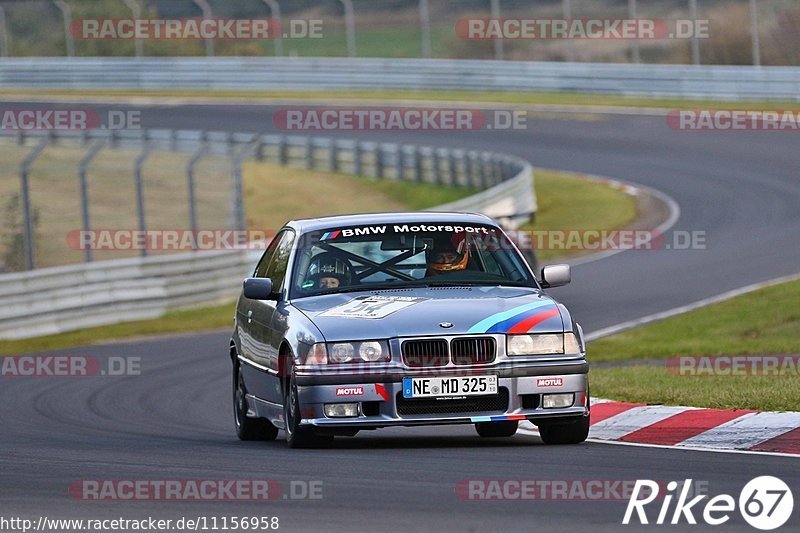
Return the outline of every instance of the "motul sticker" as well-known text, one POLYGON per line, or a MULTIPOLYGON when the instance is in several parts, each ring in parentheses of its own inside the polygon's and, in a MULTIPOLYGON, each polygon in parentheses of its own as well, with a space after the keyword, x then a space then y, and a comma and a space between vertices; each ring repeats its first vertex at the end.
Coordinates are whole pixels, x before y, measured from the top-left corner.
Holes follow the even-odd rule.
POLYGON ((563 386, 563 378, 538 378, 536 382, 537 387, 559 387, 563 386))
POLYGON ((363 387, 338 387, 336 390, 336 396, 360 396, 364 394, 363 387))

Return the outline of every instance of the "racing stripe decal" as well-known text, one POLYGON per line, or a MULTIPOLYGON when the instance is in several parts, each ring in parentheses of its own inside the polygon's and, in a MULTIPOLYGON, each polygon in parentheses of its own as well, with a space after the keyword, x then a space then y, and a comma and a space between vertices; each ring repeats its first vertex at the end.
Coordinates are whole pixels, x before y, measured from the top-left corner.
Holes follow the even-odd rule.
POLYGON ((527 333, 535 328, 539 324, 552 317, 559 315, 559 311, 555 306, 554 308, 539 312, 520 321, 509 329, 506 333, 513 334, 517 333, 522 334, 527 333))
POLYGON ((496 332, 503 333, 519 320, 510 321, 509 319, 517 317, 522 314, 528 312, 547 306, 554 306, 555 304, 549 300, 540 301, 516 307, 509 310, 492 315, 478 322, 468 330, 468 333, 481 333, 496 332), (507 321, 511 323, 504 329, 498 329, 503 327, 507 321))
POLYGON ((324 233, 320 238, 320 240, 326 240, 335 238, 340 234, 340 230, 335 230, 337 231, 332 231, 324 233))
MULTIPOLYGON (((555 310, 556 312, 553 316, 558 316, 560 321, 560 315, 555 304, 550 303, 547 306, 538 308, 537 309, 521 313, 513 317, 495 324, 486 331, 486 333, 507 333, 512 328, 522 321, 535 316, 543 311, 555 310)), ((554 317, 546 317, 545 321, 554 317)))
POLYGON ((488 416, 475 417, 471 417, 470 419, 472 423, 485 422, 494 422, 516 420, 526 420, 526 416, 522 414, 514 414, 510 415, 488 416))

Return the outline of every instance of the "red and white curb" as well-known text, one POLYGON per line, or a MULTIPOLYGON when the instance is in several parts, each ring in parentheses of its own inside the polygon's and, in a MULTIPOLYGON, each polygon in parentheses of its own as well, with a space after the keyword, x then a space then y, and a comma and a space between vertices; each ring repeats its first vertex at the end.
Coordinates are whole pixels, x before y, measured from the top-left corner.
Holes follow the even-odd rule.
MULTIPOLYGON (((800 455, 800 412, 772 412, 745 410, 730 410, 652 405, 592 399, 590 438, 591 441, 713 451, 740 451, 777 454, 800 455)), ((530 423, 524 423, 521 429, 525 434, 539 434, 530 423)))

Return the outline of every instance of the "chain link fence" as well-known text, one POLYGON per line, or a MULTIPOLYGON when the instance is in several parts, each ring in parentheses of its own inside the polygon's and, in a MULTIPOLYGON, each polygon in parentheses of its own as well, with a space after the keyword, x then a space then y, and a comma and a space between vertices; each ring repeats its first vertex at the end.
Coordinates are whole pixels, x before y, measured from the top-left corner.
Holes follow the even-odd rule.
POLYGON ((552 61, 767 65, 800 65, 800 41, 795 33, 800 21, 800 5, 794 0, 538 0, 293 0, 275 0, 250 2, 145 0, 99 0, 91 2, 75 0, 37 0, 25 2, 0 2, 0 54, 7 56, 110 56, 119 55, 176 56, 199 55, 245 56, 325 56, 524 60, 529 61, 552 61), (460 20, 481 18, 566 19, 661 19, 677 30, 676 21, 708 21, 708 33, 678 34, 654 40, 628 39, 540 39, 470 40, 458 35, 456 27, 460 20), (269 39, 83 39, 75 33, 72 23, 83 19, 162 18, 181 19, 202 17, 250 19, 270 17, 281 22, 281 32, 269 39))
POLYGON ((99 251, 81 245, 77 236, 92 231, 128 228, 143 234, 152 229, 197 231, 206 228, 246 231, 242 167, 247 160, 265 161, 286 166, 394 180, 478 189, 485 191, 447 208, 484 210, 513 224, 528 219, 536 209, 531 176, 520 182, 518 192, 503 191, 497 199, 491 189, 518 176, 531 166, 517 158, 488 152, 315 137, 184 130, 97 130, 83 131, 0 132, 0 197, 4 198, 0 210, 0 269, 8 272, 151 253, 145 248, 129 251, 99 251))

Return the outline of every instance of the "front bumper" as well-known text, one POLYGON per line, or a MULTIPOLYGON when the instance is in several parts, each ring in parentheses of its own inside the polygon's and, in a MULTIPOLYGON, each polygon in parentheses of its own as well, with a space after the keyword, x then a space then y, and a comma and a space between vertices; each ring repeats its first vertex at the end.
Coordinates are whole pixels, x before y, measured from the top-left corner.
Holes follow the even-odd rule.
POLYGON ((547 363, 476 369, 446 369, 419 371, 407 370, 360 375, 296 375, 301 410, 302 424, 322 429, 372 429, 384 427, 447 424, 465 424, 509 420, 529 420, 535 424, 547 419, 583 416, 588 415, 588 365, 583 358, 567 362, 547 363), (466 375, 464 371, 470 375, 498 375, 498 396, 469 396, 458 399, 403 399, 402 377, 466 375), (359 413, 357 417, 331 418, 325 415, 324 405, 339 403, 359 403, 359 413), (542 394, 573 393, 574 399, 571 407, 556 409, 542 407, 542 394))

